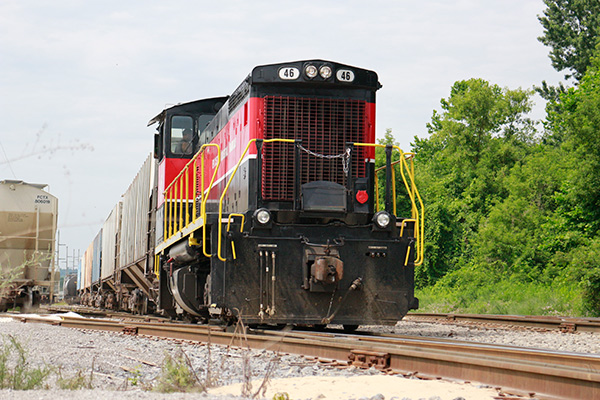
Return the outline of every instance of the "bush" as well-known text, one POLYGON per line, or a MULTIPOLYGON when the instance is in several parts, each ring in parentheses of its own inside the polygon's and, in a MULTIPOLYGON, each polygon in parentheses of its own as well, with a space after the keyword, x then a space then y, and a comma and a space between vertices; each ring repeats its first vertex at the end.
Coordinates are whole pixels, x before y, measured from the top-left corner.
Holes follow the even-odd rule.
POLYGON ((205 390, 194 371, 190 361, 183 351, 181 350, 174 356, 167 354, 163 362, 161 373, 158 378, 158 382, 154 388, 155 391, 166 393, 177 392, 201 392, 205 390))

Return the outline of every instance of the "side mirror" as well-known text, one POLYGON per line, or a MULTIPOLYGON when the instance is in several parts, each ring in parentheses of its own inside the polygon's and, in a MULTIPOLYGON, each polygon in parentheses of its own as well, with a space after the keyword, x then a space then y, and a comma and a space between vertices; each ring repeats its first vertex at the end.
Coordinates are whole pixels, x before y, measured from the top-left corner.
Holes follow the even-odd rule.
POLYGON ((160 159, 162 154, 161 137, 159 134, 155 134, 154 137, 154 158, 156 159, 160 159))

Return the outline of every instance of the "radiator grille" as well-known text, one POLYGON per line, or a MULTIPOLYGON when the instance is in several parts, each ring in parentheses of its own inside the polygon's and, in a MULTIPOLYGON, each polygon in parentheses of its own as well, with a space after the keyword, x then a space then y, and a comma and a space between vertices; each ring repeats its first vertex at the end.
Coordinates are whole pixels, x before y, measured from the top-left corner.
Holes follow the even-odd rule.
MULTIPOLYGON (((264 139, 282 138, 287 139, 302 139, 302 146, 315 153, 326 155, 336 155, 344 153, 346 142, 366 142, 367 138, 365 115, 366 102, 357 100, 268 96, 264 100, 264 139)), ((269 201, 292 201, 294 197, 294 145, 286 143, 266 143, 263 148, 262 187, 262 198, 269 201)), ((342 158, 323 159, 300 150, 300 185, 314 181, 331 181, 346 186, 342 158)), ((365 177, 365 165, 364 161, 366 152, 364 146, 353 149, 351 161, 354 176, 365 177)))

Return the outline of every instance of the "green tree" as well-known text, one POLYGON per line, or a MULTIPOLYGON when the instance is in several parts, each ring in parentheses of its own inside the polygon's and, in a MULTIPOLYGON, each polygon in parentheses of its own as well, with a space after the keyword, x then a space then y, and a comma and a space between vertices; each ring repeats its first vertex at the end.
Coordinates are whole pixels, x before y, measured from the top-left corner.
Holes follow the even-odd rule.
POLYGON ((472 79, 457 82, 452 86, 449 98, 441 99, 442 112, 434 111, 431 122, 427 126, 431 136, 426 139, 415 138, 413 148, 416 154, 418 185, 426 204, 425 262, 417 272, 417 286, 422 287, 434 283, 448 272, 470 262, 473 256, 473 243, 481 223, 488 215, 491 208, 509 195, 505 180, 514 164, 525 157, 534 142, 534 125, 526 116, 531 108, 531 91, 503 89, 482 79, 472 79))
POLYGON ((547 7, 544 11, 543 16, 537 16, 544 29, 544 34, 537 39, 551 49, 549 56, 553 67, 558 71, 567 70, 566 79, 571 77, 580 80, 590 64, 590 59, 599 40, 600 34, 600 2, 596 0, 543 0, 547 7))
POLYGON ((571 88, 560 96, 559 102, 553 104, 553 108, 548 117, 548 127, 550 134, 560 138, 561 149, 568 154, 575 161, 570 178, 566 181, 559 197, 561 214, 570 222, 571 228, 582 232, 589 236, 597 235, 600 231, 600 176, 599 172, 600 166, 600 125, 600 56, 591 58, 589 68, 577 87, 571 88))

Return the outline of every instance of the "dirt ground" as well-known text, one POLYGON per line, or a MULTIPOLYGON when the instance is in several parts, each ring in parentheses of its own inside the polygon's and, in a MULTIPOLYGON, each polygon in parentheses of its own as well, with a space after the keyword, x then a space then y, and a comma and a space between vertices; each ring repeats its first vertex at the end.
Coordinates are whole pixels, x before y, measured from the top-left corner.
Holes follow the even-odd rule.
MULTIPOLYGON (((395 376, 375 375, 371 376, 337 377, 320 376, 316 377, 285 378, 270 381, 265 395, 266 399, 272 399, 274 394, 286 392, 291 400, 308 399, 345 400, 365 398, 370 399, 378 394, 383 395, 385 400, 409 398, 414 400, 434 398, 438 397, 442 400, 453 400, 461 397, 466 400, 490 400, 497 396, 496 390, 489 388, 481 388, 471 384, 411 379, 395 376)), ((209 394, 226 395, 224 394, 241 395, 241 383, 209 390, 209 394)), ((261 385, 262 380, 253 381, 252 393, 256 392, 261 385)))

